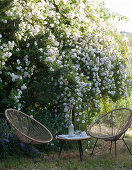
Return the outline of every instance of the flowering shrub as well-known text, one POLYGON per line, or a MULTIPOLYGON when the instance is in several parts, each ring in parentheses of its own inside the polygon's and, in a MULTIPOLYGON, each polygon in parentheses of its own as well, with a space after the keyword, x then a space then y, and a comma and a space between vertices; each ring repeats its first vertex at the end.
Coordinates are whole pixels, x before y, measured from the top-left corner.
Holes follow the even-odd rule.
MULTIPOLYGON (((68 121, 71 117, 75 124, 82 124, 85 128, 85 126, 95 114, 99 112, 101 100, 107 97, 114 101, 119 99, 124 96, 127 96, 127 56, 128 50, 126 40, 122 38, 115 27, 111 24, 111 17, 110 12, 107 18, 105 9, 103 5, 97 1, 81 0, 51 0, 47 1, 41 0, 13 0, 11 9, 5 10, 6 20, 8 25, 8 19, 20 17, 19 30, 15 32, 15 38, 10 42, 10 36, 3 46, 4 35, 0 35, 0 56, 2 60, 1 68, 0 81, 6 91, 8 91, 7 97, 15 102, 11 106, 28 113, 32 113, 36 118, 40 118, 40 121, 51 121, 56 134, 63 130, 66 121, 68 121), (62 128, 60 129, 60 124, 62 128)), ((1 19, 1 23, 6 21, 1 19)))

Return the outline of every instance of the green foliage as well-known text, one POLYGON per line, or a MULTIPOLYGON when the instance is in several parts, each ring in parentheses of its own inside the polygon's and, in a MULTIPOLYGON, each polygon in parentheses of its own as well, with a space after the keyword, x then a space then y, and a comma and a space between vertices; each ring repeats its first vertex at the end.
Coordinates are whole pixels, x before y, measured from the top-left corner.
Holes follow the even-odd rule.
POLYGON ((9 16, 6 15, 6 11, 10 10, 13 6, 13 0, 1 0, 0 3, 0 34, 3 35, 4 41, 6 44, 6 41, 11 41, 15 39, 15 33, 17 29, 18 31, 18 26, 20 22, 19 19, 19 18, 14 17, 10 17, 12 13, 11 12, 9 16))
POLYGON ((103 103, 106 105, 105 111, 110 108, 109 101, 116 101, 126 95, 128 83, 127 70, 126 65, 128 52, 127 43, 118 32, 116 28, 112 27, 109 17, 111 15, 108 10, 104 8, 103 4, 96 3, 92 0, 91 1, 85 0, 70 0, 38 1, 30 0, 22 1, 16 0, 6 5, 8 8, 4 8, 1 4, 1 16, 0 25, 1 29, 0 40, 0 82, 1 96, 0 107, 3 113, 6 108, 12 107, 21 110, 30 115, 31 113, 38 120, 51 130, 54 136, 61 133, 67 133, 66 125, 70 118, 74 120, 75 128, 79 128, 85 130, 94 118, 102 111, 104 114, 103 103))
MULTIPOLYGON (((4 157, 2 156, 8 153, 11 153, 14 146, 12 144, 15 139, 14 132, 10 128, 6 120, 3 119, 5 118, 1 118, 2 117, 3 117, 1 113, 0 117, 0 149, 1 150, 0 154, 0 158, 4 157)), ((13 152, 16 151, 15 149, 13 152)))
POLYGON ((12 51, 14 46, 14 41, 16 41, 16 39, 15 34, 18 29, 18 24, 19 26, 20 20, 19 21, 18 17, 11 17, 11 14, 14 12, 10 12, 10 14, 8 17, 6 12, 10 10, 13 6, 13 0, 9 0, 5 1, 6 0, 1 0, 0 3, 0 48, 0 86, 0 106, 1 112, 5 113, 4 112, 7 107, 13 107, 14 105, 11 99, 10 98, 10 94, 12 87, 10 86, 7 87, 8 81, 10 81, 6 78, 6 74, 8 74, 2 69, 4 68, 6 69, 10 65, 5 66, 5 64, 10 56, 12 55, 12 51))

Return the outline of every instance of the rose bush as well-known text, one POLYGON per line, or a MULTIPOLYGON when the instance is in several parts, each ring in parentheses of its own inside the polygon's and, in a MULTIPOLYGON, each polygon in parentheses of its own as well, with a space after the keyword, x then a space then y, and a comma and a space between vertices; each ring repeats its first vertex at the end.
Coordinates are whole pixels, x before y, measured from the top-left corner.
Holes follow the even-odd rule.
MULTIPOLYGON (((128 83, 127 70, 127 59, 128 51, 127 42, 119 33, 117 29, 112 24, 112 15, 108 12, 100 1, 78 0, 14 0, 12 3, 12 7, 3 11, 7 23, 8 25, 8 20, 20 18, 20 23, 17 22, 19 27, 18 31, 14 31, 15 35, 12 39, 5 37, 5 33, 0 35, 0 57, 1 61, 0 82, 5 92, 5 98, 9 99, 13 102, 2 107, 4 109, 11 106, 27 113, 33 115, 52 130, 54 134, 57 134, 64 131, 66 124, 70 119, 74 121, 75 126, 81 126, 85 128, 90 119, 101 110, 102 99, 109 99, 113 101, 116 101, 124 96, 127 97, 127 87, 128 83)), ((1 18, 1 24, 5 23, 5 19, 1 18)))

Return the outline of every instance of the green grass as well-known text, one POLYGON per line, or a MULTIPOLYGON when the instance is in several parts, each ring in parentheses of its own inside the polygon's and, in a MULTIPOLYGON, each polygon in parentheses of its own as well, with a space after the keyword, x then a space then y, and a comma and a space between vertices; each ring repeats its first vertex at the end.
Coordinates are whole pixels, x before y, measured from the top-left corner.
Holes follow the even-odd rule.
MULTIPOLYGON (((103 143, 100 141, 95 149, 95 153, 91 158, 90 155, 92 148, 88 149, 88 152, 84 152, 83 162, 79 160, 79 154, 78 150, 76 150, 62 151, 60 158, 58 157, 58 153, 51 153, 50 152, 49 157, 46 155, 36 155, 35 158, 35 163, 33 163, 31 157, 22 155, 20 157, 16 156, 8 156, 4 159, 0 161, 0 170, 16 170, 14 169, 21 170, 116 170, 114 169, 121 170, 127 170, 132 169, 132 157, 128 152, 122 141, 118 141, 117 144, 117 157, 115 157, 114 150, 114 146, 111 154, 108 153, 109 147, 110 146, 108 142, 103 142, 103 143)), ((127 143, 132 150, 132 139, 128 140, 126 140, 127 143)))

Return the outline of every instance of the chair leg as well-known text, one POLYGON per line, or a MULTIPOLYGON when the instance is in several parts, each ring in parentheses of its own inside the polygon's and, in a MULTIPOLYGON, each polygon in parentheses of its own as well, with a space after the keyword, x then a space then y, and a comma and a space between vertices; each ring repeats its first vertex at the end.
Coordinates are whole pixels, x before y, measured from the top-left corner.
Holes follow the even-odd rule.
POLYGON ((110 152, 111 154, 112 148, 112 142, 111 140, 110 152))
POLYGON ((60 140, 61 146, 60 145, 59 157, 60 155, 61 154, 64 142, 63 140, 60 140))
POLYGON ((116 139, 115 142, 115 156, 117 156, 116 145, 116 139))
POLYGON ((123 141, 128 150, 131 155, 132 155, 132 153, 131 152, 124 139, 122 138, 123 141))
POLYGON ((81 141, 78 141, 78 144, 80 156, 80 161, 82 161, 83 152, 82 147, 81 141))
POLYGON ((97 143, 98 139, 97 138, 93 148, 91 155, 92 156, 97 143))
POLYGON ((82 154, 83 156, 83 150, 81 141, 80 140, 81 146, 80 144, 81 148, 82 154))

